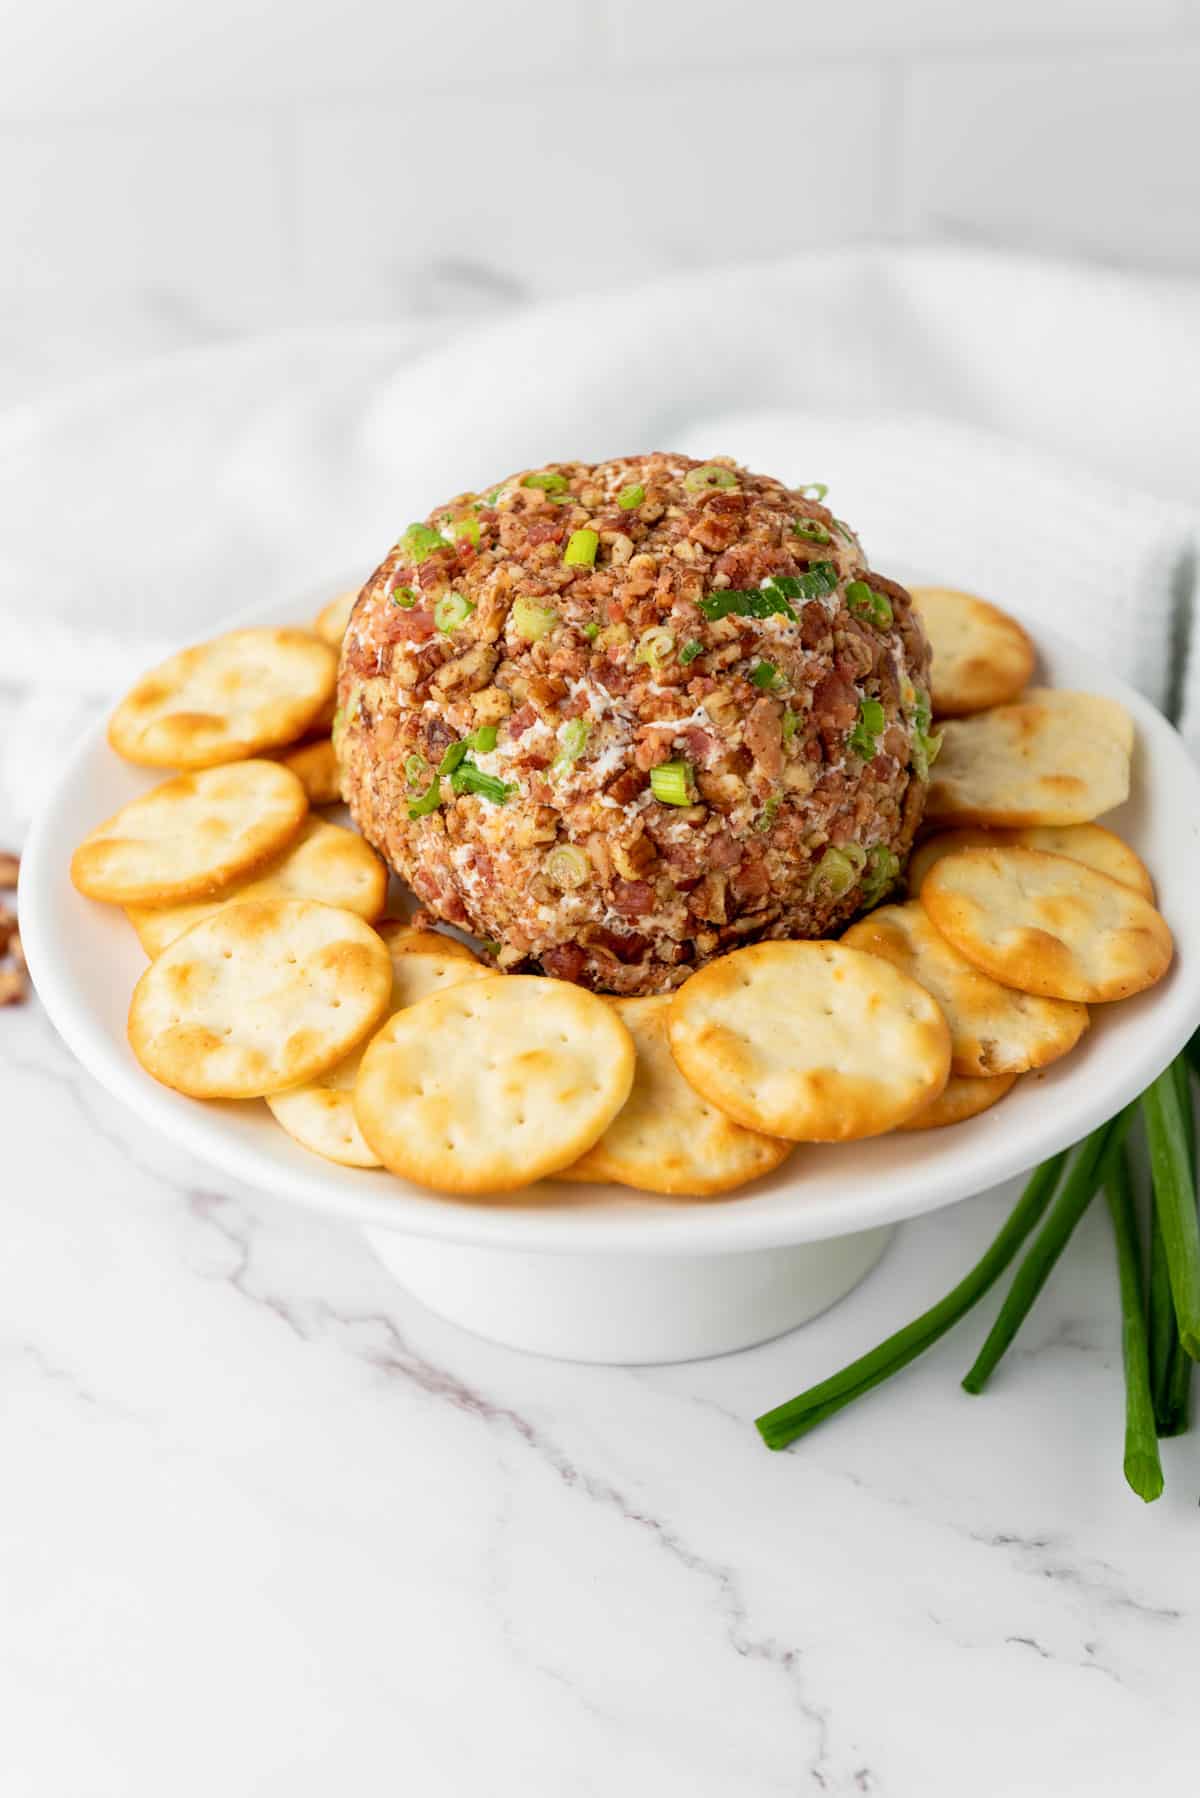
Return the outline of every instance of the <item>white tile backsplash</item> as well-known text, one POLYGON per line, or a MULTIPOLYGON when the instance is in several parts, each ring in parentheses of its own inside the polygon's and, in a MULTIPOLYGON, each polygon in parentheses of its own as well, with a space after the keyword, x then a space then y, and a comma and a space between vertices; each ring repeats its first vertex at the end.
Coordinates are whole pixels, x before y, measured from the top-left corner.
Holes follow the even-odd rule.
POLYGON ((586 66, 603 37, 603 10, 588 0, 299 0, 73 0, 38 0, 29 6, 5 5, 0 75, 0 117, 72 117, 119 108, 145 110, 239 102, 252 106, 361 94, 379 105, 401 110, 409 98, 451 80, 488 86, 499 77, 528 76, 586 66))
POLYGON ((866 58, 877 54, 912 56, 951 49, 1051 43, 1101 44, 1117 39, 1150 41, 1183 25, 1191 0, 970 0, 859 0, 835 5, 826 0, 754 0, 741 6, 730 0, 609 0, 610 39, 623 63, 641 66, 658 60, 671 66, 725 66, 764 56, 789 56, 800 74, 824 53, 866 58))
POLYGON ((850 239, 963 237, 1200 272, 1200 5, 1193 0, 912 0, 556 0, 289 0, 41 0, 5 9, 0 108, 0 402, 37 385, 43 374, 249 328, 331 319, 478 316, 531 295, 563 293, 732 257, 762 257, 850 239))
POLYGON ((464 97, 460 125, 445 96, 409 96, 400 122, 384 108, 348 108, 299 124, 297 154, 299 209, 305 225, 301 287, 332 314, 375 314, 429 303, 431 276, 494 289, 496 295, 557 294, 644 277, 660 270, 736 257, 763 257, 802 245, 868 235, 882 224, 877 209, 878 128, 884 93, 879 72, 832 69, 800 105, 792 71, 687 75, 667 85, 645 78, 564 86, 517 105, 504 93, 464 97))
POLYGON ((905 236, 973 236, 1116 261, 1200 270, 1200 44, 1195 49, 1008 61, 975 60, 949 61, 912 71, 905 95, 899 228, 905 236))
POLYGON ((93 299, 135 290, 161 309, 195 313, 217 328, 257 314, 279 295, 285 271, 283 213, 285 178, 280 162, 280 132, 274 124, 240 117, 176 116, 166 131, 153 120, 97 121, 67 127, 0 125, 0 218, 3 222, 5 289, 11 295, 42 295, 53 308, 73 295, 81 310, 93 299))

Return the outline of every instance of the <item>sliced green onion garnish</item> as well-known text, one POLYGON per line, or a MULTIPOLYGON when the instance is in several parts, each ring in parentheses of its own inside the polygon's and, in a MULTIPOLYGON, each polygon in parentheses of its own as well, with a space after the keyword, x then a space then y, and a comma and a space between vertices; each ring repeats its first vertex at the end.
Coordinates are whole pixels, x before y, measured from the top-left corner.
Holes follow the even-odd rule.
POLYGON ((814 499, 818 502, 822 502, 827 495, 829 489, 827 484, 818 481, 808 483, 793 490, 804 498, 814 499))
POLYGON ((558 615, 554 610, 542 606, 530 598, 518 597, 513 604, 511 613, 516 634, 523 640, 529 642, 537 641, 548 634, 558 621, 558 615))
POLYGON ((416 564, 420 564, 439 549, 448 547, 446 541, 438 531, 422 523, 413 523, 406 529, 400 540, 400 546, 407 559, 416 564))
POLYGON ((713 593, 699 601, 700 609, 708 619, 715 620, 731 615, 756 618, 764 618, 773 614, 781 614, 794 621, 796 616, 786 597, 775 582, 759 590, 749 591, 730 589, 713 593))
POLYGON ((573 532, 570 537, 563 557, 565 565, 578 566, 590 566, 594 565, 599 544, 599 537, 597 532, 589 528, 583 528, 573 532))
POLYGON ((889 628, 893 621, 893 609, 887 596, 874 590, 863 580, 855 580, 846 587, 846 601, 851 612, 860 617, 869 619, 880 628, 889 628))
POLYGON ((845 521, 835 518, 834 522, 835 526, 839 533, 847 542, 854 543, 856 540, 855 535, 845 521))
POLYGON ((931 708, 928 694, 923 689, 916 689, 912 709, 912 726, 913 734, 910 753, 913 768, 920 779, 928 779, 930 769, 942 746, 942 734, 931 730, 931 708))
POLYGON ((498 730, 496 724, 486 724, 479 727, 465 739, 466 745, 470 750, 480 753, 487 753, 495 748, 498 738, 498 730))
POLYGON ((439 777, 452 774, 463 761, 468 753, 468 742, 463 740, 451 744, 444 753, 439 763, 437 772, 439 777))
POLYGON ((885 710, 878 700, 864 697, 860 701, 857 719, 848 739, 848 747, 865 760, 872 760, 877 749, 876 739, 885 727, 885 710))
POLYGON ((417 788, 425 781, 428 775, 428 763, 424 757, 414 753, 407 757, 404 765, 407 782, 410 787, 417 788))
POLYGON ((497 487, 482 497, 478 504, 485 507, 494 508, 503 489, 502 485, 497 487))
POLYGON ((818 598, 834 591, 838 583, 837 571, 831 562, 817 562, 799 577, 773 576, 763 581, 759 589, 750 591, 731 589, 715 592, 699 601, 700 608, 709 619, 716 619, 731 615, 760 618, 781 613, 794 622, 796 616, 790 601, 818 598))
POLYGON ((434 621, 437 628, 445 634, 451 633, 471 615, 475 609, 474 605, 458 592, 451 591, 439 598, 434 607, 434 621))
POLYGON ((478 547, 480 542, 480 526, 477 518, 469 515, 464 515, 451 522, 451 535, 456 540, 462 539, 467 541, 474 547, 478 547))
POLYGON ((672 760, 658 765, 651 770, 650 781, 653 795, 660 803, 681 806, 690 805, 691 770, 689 764, 682 760, 672 760))
POLYGON ((734 470, 717 464, 707 464, 692 469, 684 476, 683 485, 690 492, 698 492, 716 489, 727 489, 737 485, 737 475, 734 470))
POLYGON ((870 907, 877 905, 896 880, 900 871, 899 859, 889 846, 877 843, 868 851, 865 876, 862 888, 862 898, 865 906, 870 907))
POLYGON ((772 827, 777 812, 782 802, 782 796, 774 795, 767 801, 763 811, 754 819, 753 828, 759 832, 766 832, 772 827))
POLYGON ((416 590, 411 586, 403 585, 394 589, 391 595, 391 600, 393 604, 403 609, 412 609, 416 604, 419 596, 416 590))
POLYGON ((855 884, 866 862, 866 852, 857 844, 849 843, 840 848, 831 846, 826 849, 810 875, 807 884, 808 895, 812 897, 820 893, 836 900, 845 896, 855 884))
POLYGON ((645 489, 641 484, 635 483, 627 486, 618 494, 617 503, 621 510, 632 510, 641 505, 645 498, 645 489))
POLYGON ((838 584, 837 570, 831 562, 823 561, 812 564, 801 577, 770 577, 762 583, 763 587, 773 589, 788 599, 805 599, 820 598, 834 591, 838 584))
POLYGON ((426 790, 419 798, 411 802, 408 807, 408 818, 414 821, 435 811, 441 802, 439 778, 435 776, 426 790))
POLYGON ((574 718, 563 724, 558 731, 559 751, 550 769, 553 775, 560 775, 568 771, 574 762, 582 755, 587 743, 591 728, 589 722, 581 718, 574 718))
POLYGON ((600 633, 600 625, 595 622, 591 622, 583 626, 582 633, 588 641, 594 642, 600 633))
POLYGON ((559 845, 546 856, 543 866, 546 877, 561 890, 573 890, 585 884, 590 877, 591 865, 586 855, 576 847, 569 845, 559 845))
POLYGON ((765 692, 779 692, 785 690, 787 686, 786 678, 779 671, 774 664, 768 661, 759 661, 751 672, 750 679, 755 687, 765 692))
POLYGON ((516 785, 506 783, 497 777, 485 773, 472 762, 468 760, 462 762, 455 770, 451 777, 452 790, 457 795, 468 793, 479 795, 498 805, 503 805, 516 789, 516 785))
POLYGON ((815 542, 819 544, 827 544, 831 542, 831 535, 827 528, 819 521, 807 518, 798 518, 793 523, 792 530, 794 534, 806 540, 815 542))
POLYGON ((524 488, 539 489, 548 494, 562 493, 568 489, 568 483, 565 477, 557 473, 537 473, 526 476, 521 482, 524 488))
POLYGON ((782 736, 784 747, 789 747, 795 736, 800 724, 800 715, 789 708, 785 710, 782 722, 782 736))
POLYGON ((680 651, 678 659, 682 665, 689 665, 704 652, 704 645, 701 641, 693 639, 686 643, 680 651))
POLYGON ((676 645, 673 633, 664 627, 652 627, 642 634, 634 657, 635 663, 645 663, 655 670, 671 653, 676 645))

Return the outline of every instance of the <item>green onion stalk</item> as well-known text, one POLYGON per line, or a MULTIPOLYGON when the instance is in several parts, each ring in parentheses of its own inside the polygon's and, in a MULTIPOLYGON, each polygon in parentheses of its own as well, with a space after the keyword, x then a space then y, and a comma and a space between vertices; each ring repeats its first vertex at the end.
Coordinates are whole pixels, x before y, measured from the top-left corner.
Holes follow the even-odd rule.
POLYGON ((962 1381, 965 1391, 980 1394, 1035 1301, 1074 1230, 1104 1181, 1106 1157, 1119 1148, 1132 1120, 1133 1107, 1127 1107, 1090 1135, 1078 1148, 1061 1192, 1015 1276, 1008 1294, 976 1360, 962 1381))
POLYGON ((844 1369, 758 1418, 755 1424, 769 1449, 782 1449, 910 1364, 964 1317, 1000 1277, 1050 1203, 1067 1157, 1065 1151, 1040 1166, 1029 1180, 1018 1203, 988 1249, 963 1279, 929 1310, 844 1369))
POLYGON ((1131 1177, 1126 1153, 1120 1145, 1109 1151, 1104 1172, 1105 1192, 1115 1238, 1122 1319, 1122 1351, 1126 1390, 1124 1473, 1130 1488, 1147 1503, 1157 1499, 1164 1490, 1152 1394, 1138 1234, 1131 1177))
POLYGON ((1190 1157, 1189 1135, 1178 1077, 1170 1067, 1147 1090, 1141 1101, 1153 1182, 1155 1210, 1162 1237, 1163 1251, 1182 1349, 1193 1359, 1200 1357, 1200 1220, 1197 1215, 1194 1162, 1190 1157))

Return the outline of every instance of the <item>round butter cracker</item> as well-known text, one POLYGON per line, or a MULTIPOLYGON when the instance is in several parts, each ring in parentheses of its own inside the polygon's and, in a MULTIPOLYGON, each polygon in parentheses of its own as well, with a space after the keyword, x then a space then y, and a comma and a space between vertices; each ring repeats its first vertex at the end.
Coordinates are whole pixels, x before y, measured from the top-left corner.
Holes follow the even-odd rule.
POLYGON ((1059 855, 1084 864, 1134 889, 1153 904, 1155 895, 1152 877, 1136 853, 1113 832, 1095 823, 1061 826, 1029 826, 1009 829, 970 827, 940 832, 922 842, 910 857, 907 872, 908 893, 917 897, 927 872, 943 856, 964 848, 1018 846, 1059 855))
POLYGON ((143 766, 197 769, 228 763, 294 742, 313 726, 334 695, 338 657, 329 644, 313 634, 298 629, 261 627, 236 630, 175 654, 136 683, 111 716, 108 731, 110 746, 126 759, 143 766))
POLYGON ((389 1170, 440 1192, 479 1195, 512 1191, 572 1164, 597 1141, 630 1095, 636 1059, 632 1039, 613 1008, 595 995, 565 982, 531 976, 487 977, 433 995, 395 1014, 367 1047, 355 1091, 355 1112, 364 1136, 389 1170))
MULTIPOLYGON (((279 1123, 299 1144, 324 1158, 343 1165, 371 1168, 383 1165, 362 1134, 354 1112, 354 1089, 366 1044, 312 1082, 267 1097, 266 1103, 279 1123)), ((393 961, 392 1011, 414 1003, 436 991, 442 991, 468 980, 496 977, 489 969, 455 956, 412 953, 393 961)))
POLYGON ((908 904, 882 906, 852 926, 840 940, 846 945, 886 959, 924 987, 940 1006, 951 1032, 953 1074, 970 1077, 1018 1073, 1050 1064, 1073 1048, 1089 1025, 1086 1005, 1032 995, 999 983, 967 960, 935 927, 921 903, 911 900, 908 904))
POLYGON ((915 586, 909 590, 932 647, 932 706, 936 717, 947 717, 974 713, 1016 699, 1031 678, 1035 663, 1034 646, 1024 629, 1008 613, 975 595, 942 587, 915 586))
POLYGON ((1003 984, 1044 996, 1099 1003, 1127 997, 1152 985, 1167 972, 1174 948, 1166 921, 1139 893, 1076 861, 1023 847, 967 849, 942 859, 925 875, 920 899, 937 929, 970 961, 1003 984))
POLYGON ((302 830, 309 806, 300 780, 279 764, 263 759, 182 775, 165 782, 132 801, 89 834, 73 853, 70 870, 73 883, 85 896, 125 906, 167 906, 218 893, 259 870, 288 847, 302 830))
POLYGON ((944 1091, 928 1105, 897 1128, 902 1131, 915 1131, 947 1127, 967 1120, 991 1108, 1007 1095, 1019 1077, 1013 1073, 979 1077, 967 1077, 952 1073, 944 1091))
POLYGON ((744 1127, 791 1140, 844 1141, 889 1131, 938 1095, 948 1081, 951 1057, 950 1032, 938 1005, 919 984, 881 958, 833 942, 764 942, 740 949, 700 970, 672 996, 668 1021, 671 1050, 683 1074, 703 1096, 744 1127))
POLYGON ((376 918, 386 902, 387 872, 379 857, 357 833, 309 816, 285 854, 251 879, 235 882, 214 901, 195 901, 175 906, 127 908, 127 914, 145 952, 152 957, 223 904, 262 898, 304 898, 351 911, 369 920, 376 918))
POLYGON ((379 936, 355 913, 305 900, 261 899, 225 906, 169 945, 144 972, 134 990, 128 1017, 128 1039, 140 1063, 160 1082, 196 1098, 259 1098, 314 1079, 340 1061, 383 1019, 391 999, 391 961, 379 936))
POLYGON ((575 1182, 613 1183, 667 1195, 711 1196, 735 1189, 779 1166, 793 1150, 793 1143, 743 1128, 709 1103, 683 1078, 671 1053, 667 1029, 670 995, 609 1000, 633 1039, 637 1055, 634 1083, 628 1100, 598 1142, 558 1177, 575 1182))

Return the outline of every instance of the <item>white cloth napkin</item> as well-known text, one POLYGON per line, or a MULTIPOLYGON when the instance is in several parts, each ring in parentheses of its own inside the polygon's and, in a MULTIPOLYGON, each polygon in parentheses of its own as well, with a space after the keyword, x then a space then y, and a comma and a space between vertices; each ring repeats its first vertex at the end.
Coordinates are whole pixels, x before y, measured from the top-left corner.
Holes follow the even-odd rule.
MULTIPOLYGON (((664 446, 735 455, 788 478, 825 480, 878 566, 989 592, 1086 640, 1163 704, 1183 685, 1180 626, 1189 605, 1200 480, 1200 366, 1200 289, 979 253, 852 250, 683 277, 522 313, 438 349, 405 327, 290 333, 160 361, 0 420, 0 688, 25 692, 0 707, 0 790, 15 815, 27 817, 72 726, 172 643, 195 637, 260 594, 294 593, 301 616, 326 584, 366 575, 406 523, 449 495, 530 463, 664 446)), ((1189 724, 1200 740, 1200 664, 1192 657, 1189 724)))

